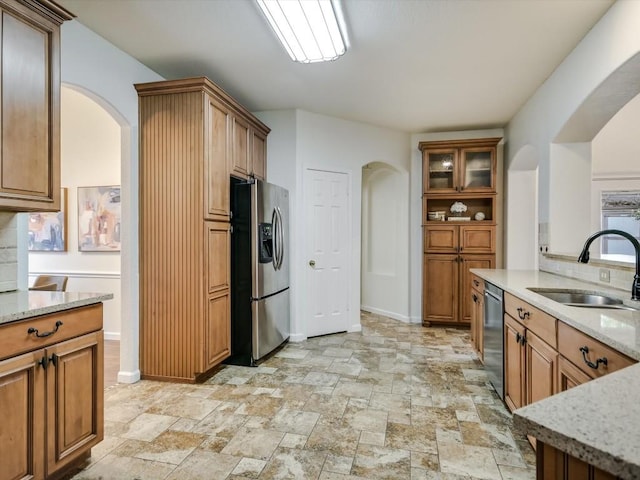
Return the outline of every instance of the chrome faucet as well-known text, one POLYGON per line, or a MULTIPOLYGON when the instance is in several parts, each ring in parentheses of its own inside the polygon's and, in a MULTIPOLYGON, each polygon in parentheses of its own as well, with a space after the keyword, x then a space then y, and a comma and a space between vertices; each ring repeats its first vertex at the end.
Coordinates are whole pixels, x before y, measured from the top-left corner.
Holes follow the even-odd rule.
POLYGON ((629 240, 634 246, 636 258, 636 270, 632 286, 631 297, 632 300, 640 300, 640 243, 635 237, 624 231, 613 229, 606 229, 592 234, 585 242, 583 249, 578 258, 578 262, 585 263, 585 264, 589 262, 589 247, 594 240, 602 235, 613 234, 619 235, 629 240))

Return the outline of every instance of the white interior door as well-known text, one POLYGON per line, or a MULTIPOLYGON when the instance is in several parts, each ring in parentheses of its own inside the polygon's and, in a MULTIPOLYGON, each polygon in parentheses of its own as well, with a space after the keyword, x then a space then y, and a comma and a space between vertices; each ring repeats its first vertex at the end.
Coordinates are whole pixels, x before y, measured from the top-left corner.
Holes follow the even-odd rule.
POLYGON ((348 203, 348 174, 307 169, 305 175, 306 245, 305 249, 307 256, 307 333, 309 337, 339 332, 347 330, 348 314, 348 270, 349 252, 348 203))

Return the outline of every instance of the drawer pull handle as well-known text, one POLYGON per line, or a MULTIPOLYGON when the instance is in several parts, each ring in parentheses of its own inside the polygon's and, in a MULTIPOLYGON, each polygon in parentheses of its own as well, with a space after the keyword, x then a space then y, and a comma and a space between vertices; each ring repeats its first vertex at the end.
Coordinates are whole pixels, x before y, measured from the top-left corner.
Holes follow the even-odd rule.
POLYGON ((608 361, 606 357, 598 358, 595 363, 590 361, 587 357, 588 352, 589 354, 589 348, 586 346, 580 347, 580 349, 582 353, 584 362, 586 363, 586 365, 593 369, 598 370, 600 363, 607 367, 608 361))
POLYGON ((42 366, 43 369, 46 370, 49 362, 49 358, 47 356, 43 356, 37 363, 42 366))
POLYGON ((517 308, 518 316, 521 320, 525 320, 530 317, 530 312, 526 311, 521 307, 517 308))
POLYGON ((472 297, 474 303, 477 303, 478 302, 478 298, 476 294, 473 294, 472 297))
POLYGON ((480 284, 479 283, 477 280, 473 280, 474 285, 477 287, 479 287, 480 284))
POLYGON ((29 328, 27 333, 30 334, 35 334, 35 336, 39 338, 43 338, 48 337, 54 334, 58 331, 59 327, 63 325, 62 321, 58 320, 55 324, 55 329, 51 331, 47 332, 39 333, 38 329, 31 327, 29 328))

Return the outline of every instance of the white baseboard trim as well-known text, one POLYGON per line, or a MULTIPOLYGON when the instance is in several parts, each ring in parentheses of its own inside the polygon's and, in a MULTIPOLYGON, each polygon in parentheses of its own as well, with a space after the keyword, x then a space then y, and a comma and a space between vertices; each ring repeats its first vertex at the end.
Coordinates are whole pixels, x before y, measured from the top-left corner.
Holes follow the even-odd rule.
POLYGON ((405 315, 397 314, 397 313, 384 310, 369 306, 361 305, 360 309, 368 312, 380 315, 387 317, 407 323, 413 323, 411 318, 405 315))
POLYGON ((140 381, 141 375, 140 371, 137 370, 132 372, 120 371, 118 375, 117 379, 119 383, 131 384, 140 381))
POLYGON ((410 323, 415 324, 422 324, 422 318, 419 316, 412 316, 410 319, 410 323))
POLYGON ((362 325, 359 323, 355 324, 354 324, 349 328, 348 332, 350 333, 361 332, 362 330, 362 325))
POLYGON ((301 342, 306 340, 307 338, 307 336, 303 334, 297 333, 291 333, 290 336, 289 341, 295 343, 301 342))
POLYGON ((105 330, 104 335, 104 339, 107 340, 113 340, 120 341, 121 337, 121 336, 120 332, 106 332, 105 330))

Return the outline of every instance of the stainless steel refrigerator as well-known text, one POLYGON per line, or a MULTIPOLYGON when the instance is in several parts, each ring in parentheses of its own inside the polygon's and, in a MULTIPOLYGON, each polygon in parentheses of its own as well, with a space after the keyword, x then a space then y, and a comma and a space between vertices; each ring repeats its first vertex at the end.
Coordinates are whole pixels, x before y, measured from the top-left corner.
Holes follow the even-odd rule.
POLYGON ((259 180, 246 181, 231 179, 232 238, 231 257, 231 319, 232 347, 231 356, 227 363, 253 365, 289 339, 290 332, 289 291, 289 252, 288 245, 289 197, 287 189, 259 180))

